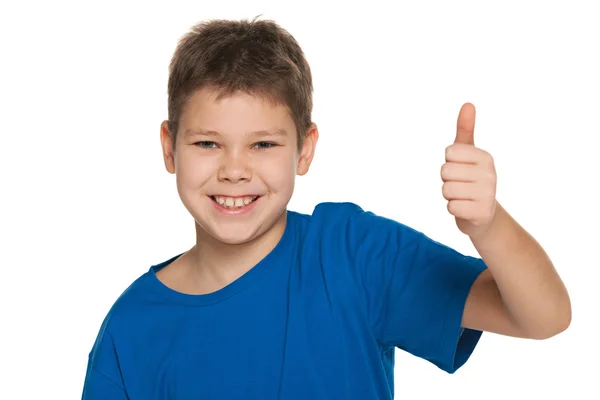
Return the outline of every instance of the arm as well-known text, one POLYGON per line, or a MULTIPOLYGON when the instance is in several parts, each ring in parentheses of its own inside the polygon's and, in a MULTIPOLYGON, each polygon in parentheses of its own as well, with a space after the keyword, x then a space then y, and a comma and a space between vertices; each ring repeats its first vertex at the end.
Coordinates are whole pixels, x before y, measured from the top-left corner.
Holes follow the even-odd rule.
POLYGON ((512 336, 536 339, 546 339, 563 331, 569 326, 571 318, 571 308, 569 296, 562 281, 544 250, 531 235, 526 232, 501 206, 497 205, 495 216, 488 230, 483 235, 471 237, 472 242, 488 268, 475 282, 467 299, 463 320, 463 326, 468 328, 489 331, 512 336))
POLYGON ((461 110, 458 121, 456 142, 446 151, 446 164, 442 167, 443 193, 448 202, 448 211, 455 216, 459 229, 469 237, 488 268, 475 282, 468 296, 463 316, 463 327, 518 337, 541 339, 549 338, 563 331, 569 326, 571 318, 571 308, 569 296, 550 259, 538 242, 516 222, 496 200, 496 174, 492 157, 486 152, 475 147, 473 138, 475 111, 471 104, 466 104, 461 110))
POLYGON ((115 400, 128 400, 129 398, 125 390, 118 358, 112 335, 108 329, 108 325, 110 318, 107 316, 104 320, 88 358, 87 370, 83 387, 82 400, 104 400, 108 399, 115 400))

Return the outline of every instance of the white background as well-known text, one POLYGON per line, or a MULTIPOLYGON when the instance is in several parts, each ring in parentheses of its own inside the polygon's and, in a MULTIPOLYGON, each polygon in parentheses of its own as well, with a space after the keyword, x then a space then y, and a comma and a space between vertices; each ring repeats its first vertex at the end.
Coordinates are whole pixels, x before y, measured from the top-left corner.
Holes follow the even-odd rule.
POLYGON ((0 223, 1 296, 0 399, 80 399, 88 354, 108 308, 131 282, 153 265, 191 247, 194 239, 193 222, 177 196, 174 178, 163 169, 158 126, 166 116, 167 66, 178 39, 192 24, 208 18, 273 18, 294 35, 304 49, 314 75, 314 117, 322 135, 310 174, 300 178, 290 208, 307 213, 321 201, 352 201, 379 214, 398 219, 463 252, 476 255, 468 239, 458 231, 442 197, 439 174, 445 147, 453 142, 458 108, 468 100, 478 108, 475 144, 493 154, 499 178, 498 200, 546 249, 571 292, 573 323, 567 332, 546 341, 532 341, 485 334, 470 361, 452 376, 426 362, 398 351, 396 374, 396 399, 518 399, 556 397, 575 399, 598 399, 599 319, 598 207, 600 110, 600 13, 594 1, 404 2, 397 6, 374 0, 358 4, 298 1, 242 1, 87 2, 3 2, 0 11, 1 218, 0 223))

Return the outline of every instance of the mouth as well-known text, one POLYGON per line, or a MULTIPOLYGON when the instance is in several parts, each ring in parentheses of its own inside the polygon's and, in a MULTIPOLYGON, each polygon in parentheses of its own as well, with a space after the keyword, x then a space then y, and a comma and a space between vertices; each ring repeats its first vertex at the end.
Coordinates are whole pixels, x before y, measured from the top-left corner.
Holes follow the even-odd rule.
POLYGON ((227 196, 215 195, 211 195, 210 198, 216 203, 220 206, 229 209, 233 210, 237 209, 241 209, 245 207, 254 202, 262 196, 258 195, 254 195, 231 197, 227 196))

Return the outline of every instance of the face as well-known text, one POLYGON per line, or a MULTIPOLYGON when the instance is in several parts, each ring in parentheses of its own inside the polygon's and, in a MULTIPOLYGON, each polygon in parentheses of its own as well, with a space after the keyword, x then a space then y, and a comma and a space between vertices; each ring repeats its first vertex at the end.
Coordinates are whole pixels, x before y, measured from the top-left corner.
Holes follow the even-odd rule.
POLYGON ((240 244, 249 242, 271 232, 282 234, 285 223, 285 210, 294 190, 295 176, 306 174, 311 163, 318 135, 316 125, 311 127, 302 148, 298 149, 295 125, 286 107, 243 93, 236 94, 217 101, 215 92, 200 90, 190 98, 181 115, 175 149, 165 121, 161 127, 161 139, 166 168, 171 173, 176 174, 177 189, 184 205, 195 219, 199 235, 227 244, 240 244))

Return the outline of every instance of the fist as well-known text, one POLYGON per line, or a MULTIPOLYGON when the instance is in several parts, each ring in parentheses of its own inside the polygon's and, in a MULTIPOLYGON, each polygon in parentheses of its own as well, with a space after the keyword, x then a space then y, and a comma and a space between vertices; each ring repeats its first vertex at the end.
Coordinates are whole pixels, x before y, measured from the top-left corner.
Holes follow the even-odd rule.
POLYGON ((463 233, 473 237, 486 231, 495 216, 496 208, 496 192, 497 178, 493 159, 490 154, 474 146, 475 107, 471 104, 466 102, 461 108, 457 123, 457 131, 454 143, 446 148, 445 162, 441 167, 442 193, 445 199, 448 200, 447 207, 450 214, 454 216, 458 227, 463 233))

